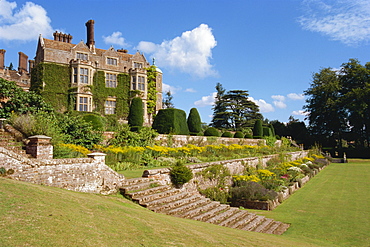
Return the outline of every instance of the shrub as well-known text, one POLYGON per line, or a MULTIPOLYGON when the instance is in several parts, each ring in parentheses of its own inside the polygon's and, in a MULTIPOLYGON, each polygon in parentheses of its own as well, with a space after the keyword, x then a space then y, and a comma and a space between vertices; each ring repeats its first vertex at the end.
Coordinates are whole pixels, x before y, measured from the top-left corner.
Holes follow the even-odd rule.
POLYGON ((142 99, 138 97, 134 97, 136 98, 133 98, 129 109, 128 122, 129 126, 136 126, 140 127, 143 126, 143 117, 144 113, 143 110, 143 106, 142 99))
POLYGON ((245 135, 244 138, 251 139, 253 139, 253 136, 252 135, 248 133, 248 134, 245 135))
POLYGON ((242 132, 241 131, 237 131, 234 135, 234 138, 244 138, 244 136, 242 132))
POLYGON ((269 137, 272 136, 272 132, 270 128, 268 127, 263 127, 263 136, 269 137))
POLYGON ((159 110, 154 120, 152 127, 154 129, 159 133, 162 134, 168 134, 189 135, 189 130, 187 124, 186 117, 186 113, 182 110, 173 108, 169 108, 167 109, 163 109, 159 110))
POLYGON ((219 129, 218 131, 217 129, 213 127, 210 127, 206 129, 204 133, 204 136, 215 136, 219 137, 220 135, 219 129))
POLYGON ((190 111, 187 121, 188 128, 190 132, 195 134, 201 132, 202 128, 201 127, 201 119, 199 114, 196 108, 192 108, 190 111))
POLYGON ((257 119, 254 125, 253 132, 253 138, 256 139, 261 139, 263 135, 263 131, 262 120, 258 119, 257 119))
POLYGON ((171 181, 175 186, 179 187, 188 182, 193 178, 193 174, 190 168, 189 168, 178 162, 172 169, 171 167, 170 174, 171 181))
POLYGON ((87 114, 83 115, 83 120, 90 123, 93 129, 94 130, 99 131, 103 131, 105 127, 104 119, 100 116, 95 114, 87 114))
POLYGON ((137 146, 142 147, 151 146, 154 144, 154 140, 158 135, 158 133, 154 130, 149 127, 141 127, 137 132, 133 132, 131 131, 129 126, 127 125, 121 125, 115 135, 114 138, 109 141, 110 146, 111 145, 124 147, 122 146, 137 146))
POLYGON ((227 192, 224 188, 220 187, 211 187, 204 190, 200 190, 198 191, 206 197, 209 198, 214 201, 219 201, 220 203, 227 204, 230 196, 229 192, 227 192))
POLYGON ((258 200, 263 201, 272 200, 276 198, 278 194, 275 191, 269 190, 264 187, 260 184, 259 184, 255 182, 249 181, 244 183, 245 184, 241 187, 235 187, 231 188, 231 201, 235 201, 239 199, 250 200, 250 201, 254 200, 258 200))
POLYGON ((224 131, 226 132, 223 132, 221 136, 223 137, 232 138, 233 136, 234 135, 230 132, 228 131, 224 131))

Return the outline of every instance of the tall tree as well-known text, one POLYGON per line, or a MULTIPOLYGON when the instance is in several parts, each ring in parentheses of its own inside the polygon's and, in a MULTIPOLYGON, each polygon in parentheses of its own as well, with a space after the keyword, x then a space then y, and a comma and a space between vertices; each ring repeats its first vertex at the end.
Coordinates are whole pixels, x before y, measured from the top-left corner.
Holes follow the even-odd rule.
POLYGON ((217 83, 215 88, 216 88, 217 93, 215 99, 215 103, 212 109, 214 111, 212 120, 211 121, 211 126, 219 129, 228 128, 229 128, 228 117, 226 113, 227 109, 226 110, 225 102, 223 98, 226 90, 223 87, 221 83, 217 83))
POLYGON ((170 108, 174 108, 174 106, 173 101, 172 103, 173 97, 171 91, 167 91, 165 94, 165 96, 163 100, 163 108, 166 109, 170 108))
POLYGON ((304 92, 308 97, 304 109, 308 112, 309 128, 310 132, 320 143, 331 146, 336 144, 337 141, 339 145, 341 137, 346 128, 346 111, 342 103, 342 98, 340 92, 342 86, 339 74, 330 68, 325 68, 320 70, 320 72, 314 74, 312 82, 309 89, 304 92))
POLYGON ((235 130, 239 130, 244 127, 248 127, 253 126, 254 121, 257 119, 261 119, 263 117, 259 112, 258 114, 259 108, 255 103, 248 99, 248 91, 244 90, 231 90, 226 93, 222 98, 224 102, 224 106, 226 107, 226 111, 228 118, 230 127, 235 130))
POLYGON ((342 95, 342 101, 348 113, 348 119, 352 129, 351 128, 352 135, 358 144, 364 147, 369 147, 370 141, 370 63, 368 63, 364 66, 361 65, 358 60, 352 59, 347 63, 342 64, 341 75, 340 74, 341 84, 340 92, 342 95))

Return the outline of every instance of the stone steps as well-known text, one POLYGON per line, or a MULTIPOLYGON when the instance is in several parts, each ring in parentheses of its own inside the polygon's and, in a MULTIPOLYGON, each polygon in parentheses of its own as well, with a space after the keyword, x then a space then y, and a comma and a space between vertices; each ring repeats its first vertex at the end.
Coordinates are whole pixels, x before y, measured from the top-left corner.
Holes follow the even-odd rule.
POLYGON ((282 234, 288 229, 290 225, 260 216, 241 209, 217 202, 213 201, 205 197, 196 191, 188 191, 184 189, 177 189, 167 185, 160 185, 160 183, 152 179, 144 178, 137 178, 135 179, 127 179, 120 190, 122 194, 129 197, 143 206, 155 212, 161 213, 178 217, 191 219, 219 225, 221 226, 250 231, 273 234, 282 234))
POLYGON ((0 131, 0 147, 2 147, 9 150, 14 152, 25 157, 30 158, 34 158, 30 155, 25 153, 27 152, 26 151, 23 146, 23 143, 21 142, 16 141, 10 132, 0 131))

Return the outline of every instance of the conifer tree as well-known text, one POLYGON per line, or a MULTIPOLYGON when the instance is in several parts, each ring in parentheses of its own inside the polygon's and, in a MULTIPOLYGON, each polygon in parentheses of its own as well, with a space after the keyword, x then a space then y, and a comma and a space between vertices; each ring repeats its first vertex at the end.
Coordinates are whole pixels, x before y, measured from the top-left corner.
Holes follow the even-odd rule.
POLYGON ((143 125, 143 104, 141 98, 137 97, 136 97, 134 98, 133 98, 130 106, 128 118, 128 123, 130 127, 142 127, 143 125))
POLYGON ((188 126, 190 133, 195 134, 196 134, 202 131, 201 124, 201 119, 198 111, 196 108, 192 108, 190 111, 187 121, 188 126))

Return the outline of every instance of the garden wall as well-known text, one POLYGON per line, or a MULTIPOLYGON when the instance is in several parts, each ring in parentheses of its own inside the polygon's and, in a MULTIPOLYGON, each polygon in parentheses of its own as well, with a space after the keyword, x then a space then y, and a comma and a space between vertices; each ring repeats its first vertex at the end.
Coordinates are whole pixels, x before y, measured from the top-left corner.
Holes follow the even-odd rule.
POLYGON ((176 135, 159 135, 156 139, 156 141, 160 142, 162 146, 180 147, 184 146, 188 144, 192 144, 197 146, 214 145, 224 144, 227 145, 235 144, 244 145, 253 145, 251 146, 260 145, 266 145, 266 140, 262 139, 250 139, 236 138, 216 137, 198 136, 176 135))
MULTIPOLYGON (((192 144, 198 146, 202 146, 214 144, 214 145, 223 144, 228 145, 232 144, 247 145, 253 145, 251 146, 260 145, 266 145, 266 140, 262 139, 250 139, 236 138, 216 137, 198 136, 176 135, 168 135, 160 134, 155 140, 159 142, 163 146, 180 147, 184 146, 188 144, 192 144)), ((104 132, 104 138, 106 142, 110 139, 114 137, 115 132, 104 132)))
MULTIPOLYGON (((274 155, 270 155, 259 157, 254 157, 239 159, 220 161, 211 162, 187 165, 193 172, 194 178, 185 186, 189 189, 192 189, 196 190, 197 188, 204 189, 210 187, 216 186, 218 182, 217 179, 212 180, 208 179, 204 179, 202 175, 198 174, 210 166, 217 165, 222 165, 228 168, 231 175, 239 175, 243 174, 246 166, 251 166, 255 167, 259 164, 263 167, 265 167, 268 160, 279 155, 278 153, 274 155)), ((145 170, 142 177, 152 178, 158 180, 163 184, 170 184, 170 168, 162 168, 160 169, 145 170)), ((296 152, 287 153, 291 160, 296 160, 307 156, 309 151, 298 151, 296 152)), ((231 185, 231 178, 230 183, 231 185)))
POLYGON ((17 180, 39 184, 57 187, 74 191, 93 193, 110 194, 117 192, 118 187, 120 187, 123 180, 124 180, 124 176, 117 173, 107 166, 105 164, 105 154, 95 153, 89 155, 90 158, 64 159, 44 159, 40 160, 36 159, 29 159, 15 153, 4 148, 0 147, 0 166, 8 170, 12 169, 8 177, 17 180))

